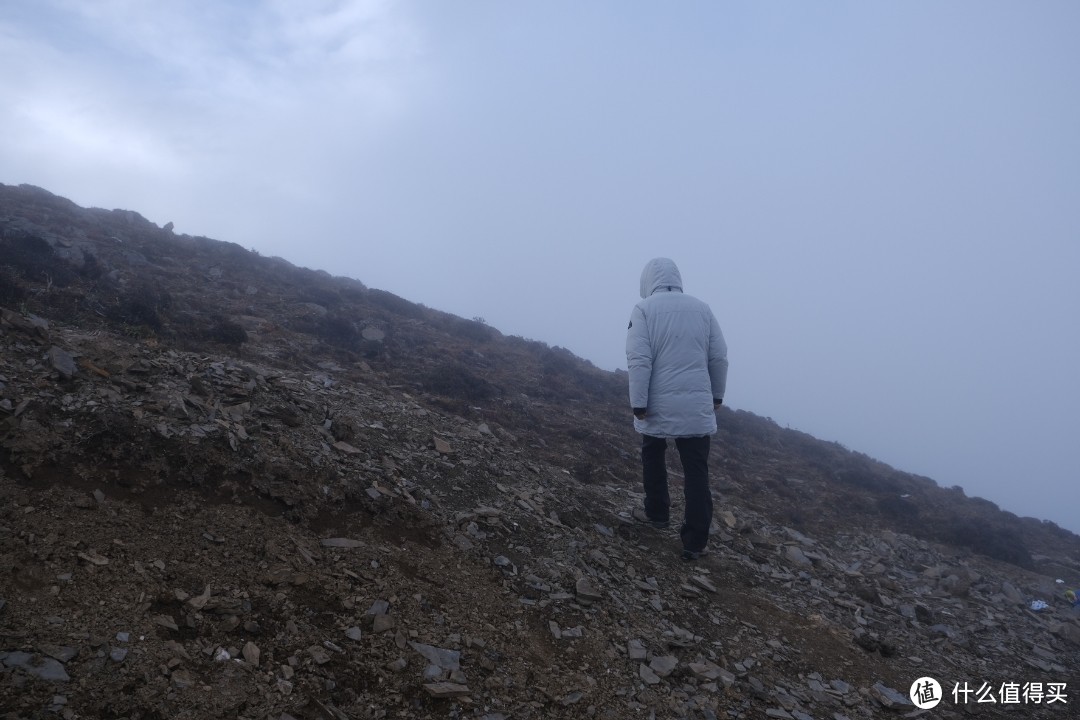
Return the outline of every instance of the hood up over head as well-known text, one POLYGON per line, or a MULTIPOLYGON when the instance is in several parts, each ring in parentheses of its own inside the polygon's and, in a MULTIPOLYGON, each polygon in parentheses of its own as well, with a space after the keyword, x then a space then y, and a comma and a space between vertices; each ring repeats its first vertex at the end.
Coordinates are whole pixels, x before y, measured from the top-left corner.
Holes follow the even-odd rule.
POLYGON ((666 258, 655 258, 647 263, 641 275, 640 288, 640 296, 645 299, 660 289, 682 291, 682 282, 680 273, 673 260, 666 258))

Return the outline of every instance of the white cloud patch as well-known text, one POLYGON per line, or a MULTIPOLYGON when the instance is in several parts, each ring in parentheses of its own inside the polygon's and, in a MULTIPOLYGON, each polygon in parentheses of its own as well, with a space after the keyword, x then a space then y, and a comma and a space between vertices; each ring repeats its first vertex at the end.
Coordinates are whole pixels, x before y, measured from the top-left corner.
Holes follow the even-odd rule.
POLYGON ((105 164, 113 170, 164 182, 185 175, 231 174, 237 165, 274 170, 288 163, 290 176, 320 162, 326 133, 350 129, 344 144, 362 144, 405 106, 407 70, 420 54, 420 38, 396 5, 380 0, 327 0, 299 3, 278 1, 258 3, 113 0, 41 2, 20 27, 0 28, 0 59, 7 67, 25 67, 25 73, 5 73, 0 88, 8 100, 0 111, 0 129, 19 143, 6 143, 0 155, 13 170, 20 163, 76 167, 105 164))

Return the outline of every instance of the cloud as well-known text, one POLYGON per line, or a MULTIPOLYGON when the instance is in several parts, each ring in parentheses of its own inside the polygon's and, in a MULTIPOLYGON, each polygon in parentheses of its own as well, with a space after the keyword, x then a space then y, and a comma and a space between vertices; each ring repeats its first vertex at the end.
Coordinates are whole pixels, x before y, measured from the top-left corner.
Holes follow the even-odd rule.
POLYGON ((0 28, 0 57, 8 67, 26 68, 0 80, 7 110, 0 110, 0 128, 20 142, 6 142, 2 154, 25 163, 41 155, 70 168, 106 167, 115 172, 159 182, 219 174, 241 174, 240 167, 265 168, 264 179, 276 178, 287 189, 287 176, 315 172, 326 159, 325 134, 349 129, 342 137, 345 144, 362 144, 384 127, 406 104, 408 67, 421 55, 420 37, 398 5, 380 0, 325 0, 305 3, 153 2, 112 0, 90 3, 58 0, 43 2, 16 27, 0 28))

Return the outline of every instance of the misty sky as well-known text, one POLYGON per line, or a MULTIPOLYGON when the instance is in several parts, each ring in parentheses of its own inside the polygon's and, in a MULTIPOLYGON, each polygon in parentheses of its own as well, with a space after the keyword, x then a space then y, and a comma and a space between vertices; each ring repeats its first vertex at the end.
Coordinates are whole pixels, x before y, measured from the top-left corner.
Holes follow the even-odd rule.
POLYGON ((726 402, 1000 504, 1080 532, 1080 321, 1080 2, 974 0, 869 2, 400 1, 358 0, 5 0, 0 15, 0 183, 33 183, 85 206, 132 209, 179 232, 217 238, 362 282, 464 317, 480 316, 503 332, 562 346, 606 369, 625 367, 625 331, 643 265, 654 256, 669 256, 681 266, 686 291, 710 302, 728 339, 731 365, 726 402))

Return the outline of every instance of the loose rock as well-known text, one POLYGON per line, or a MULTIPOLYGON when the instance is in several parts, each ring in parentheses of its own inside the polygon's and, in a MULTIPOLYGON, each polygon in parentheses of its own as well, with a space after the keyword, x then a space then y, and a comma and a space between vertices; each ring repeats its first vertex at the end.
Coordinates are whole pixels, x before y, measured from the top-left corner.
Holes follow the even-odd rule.
POLYGON ((436 683, 427 683, 423 685, 424 689, 433 697, 440 698, 459 697, 469 695, 470 691, 468 687, 463 685, 447 682, 440 682, 436 683))

